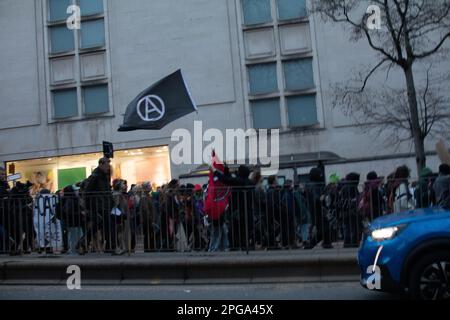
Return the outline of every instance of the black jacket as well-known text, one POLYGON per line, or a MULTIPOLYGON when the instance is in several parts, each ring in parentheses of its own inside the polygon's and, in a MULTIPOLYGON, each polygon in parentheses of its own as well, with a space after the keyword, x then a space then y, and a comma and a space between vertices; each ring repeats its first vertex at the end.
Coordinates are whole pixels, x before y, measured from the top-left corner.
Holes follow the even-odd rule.
POLYGON ((70 228, 75 227, 79 227, 83 226, 83 217, 81 213, 81 207, 79 199, 75 194, 69 194, 63 196, 60 201, 57 208, 57 217, 64 222, 66 227, 70 228))
POLYGON ((223 174, 219 172, 215 172, 215 176, 224 184, 232 187, 232 193, 231 206, 233 211, 238 210, 239 214, 239 220, 245 221, 245 214, 246 212, 249 224, 253 224, 253 212, 252 208, 253 204, 253 199, 255 190, 254 185, 248 177, 250 171, 246 168, 242 167, 238 175, 234 177, 228 174, 223 174))
POLYGON ((279 223, 280 219, 281 209, 281 192, 282 192, 281 188, 276 188, 272 186, 271 186, 267 189, 266 196, 266 217, 271 222, 275 221, 279 223))
POLYGON ((161 209, 163 216, 165 216, 163 218, 167 223, 169 218, 173 220, 176 223, 180 222, 180 218, 179 213, 181 204, 176 195, 176 190, 168 190, 165 199, 161 203, 161 209))
POLYGON ((338 205, 339 215, 342 219, 350 216, 355 217, 358 213, 358 204, 360 195, 358 189, 358 182, 350 181, 343 181, 340 186, 340 190, 338 196, 338 205))
POLYGON ((111 187, 109 179, 110 179, 109 175, 105 173, 101 170, 98 168, 96 168, 88 179, 87 186, 86 184, 85 192, 90 193, 102 193, 111 192, 111 187))
POLYGON ((1 181, 0 184, 0 225, 4 226, 8 225, 8 221, 7 218, 9 214, 9 195, 10 195, 8 182, 4 181, 1 181))
POLYGON ((9 186, 7 182, 5 181, 0 181, 0 209, 5 208, 6 208, 6 204, 8 200, 9 194, 9 186))
POLYGON ((105 173, 98 168, 96 168, 93 172, 91 176, 87 180, 86 187, 84 191, 85 201, 86 208, 92 212, 90 213, 110 213, 112 206, 112 195, 111 190, 110 179, 109 175, 105 173))
POLYGON ((8 195, 9 193, 9 186, 7 182, 5 181, 0 181, 0 197, 3 197, 8 195))
POLYGON ((305 188, 307 207, 312 216, 313 222, 317 224, 320 223, 323 219, 322 204, 321 197, 324 193, 325 189, 325 184, 320 182, 315 183, 311 183, 307 184, 305 188))

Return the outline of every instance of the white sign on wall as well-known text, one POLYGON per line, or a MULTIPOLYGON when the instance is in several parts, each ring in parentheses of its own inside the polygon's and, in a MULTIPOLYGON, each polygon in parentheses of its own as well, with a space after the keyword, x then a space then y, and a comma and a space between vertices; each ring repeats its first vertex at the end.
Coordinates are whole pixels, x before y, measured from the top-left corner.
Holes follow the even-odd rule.
POLYGON ((18 174, 10 175, 8 176, 7 179, 8 182, 19 180, 23 177, 21 175, 20 173, 16 173, 18 174))

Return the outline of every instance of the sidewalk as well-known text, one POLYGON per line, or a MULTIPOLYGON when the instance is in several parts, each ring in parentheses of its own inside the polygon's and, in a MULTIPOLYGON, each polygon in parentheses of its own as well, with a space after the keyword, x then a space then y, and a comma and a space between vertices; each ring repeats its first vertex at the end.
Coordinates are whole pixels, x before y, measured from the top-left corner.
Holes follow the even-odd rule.
POLYGON ((70 256, 64 255, 54 256, 32 255, 16 257, 8 256, 0 256, 0 285, 21 285, 32 284, 55 285, 59 284, 64 285, 70 275, 66 273, 68 266, 73 265, 79 266, 81 270, 82 285, 135 285, 166 284, 219 284, 242 283, 301 282, 358 281, 357 249, 334 249, 330 250, 314 249, 315 250, 269 251, 251 251, 248 255, 244 252, 198 253, 135 253, 129 256, 118 256, 90 254, 83 256, 70 256))

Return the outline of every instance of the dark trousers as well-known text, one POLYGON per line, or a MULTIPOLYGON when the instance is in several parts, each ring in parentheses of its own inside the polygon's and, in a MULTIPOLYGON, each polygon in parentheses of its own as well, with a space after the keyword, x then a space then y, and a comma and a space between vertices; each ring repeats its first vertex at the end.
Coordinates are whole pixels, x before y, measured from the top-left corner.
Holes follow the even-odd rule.
POLYGON ((281 218, 281 242, 283 247, 292 246, 295 244, 295 223, 293 215, 288 214, 284 212, 281 218))
POLYGON ((355 246, 359 245, 361 238, 362 229, 361 222, 358 216, 356 215, 350 215, 346 217, 345 217, 343 222, 344 232, 344 245, 349 246, 355 246))
POLYGON ((118 217, 113 215, 107 214, 109 215, 105 215, 103 221, 104 221, 103 228, 103 234, 106 242, 105 251, 114 251, 117 247, 117 225, 121 223, 121 217, 118 217))
POLYGON ((33 245, 34 233, 32 216, 27 213, 19 213, 10 221, 9 236, 14 240, 10 248, 11 252, 16 252, 20 251, 27 252, 32 250, 33 245), (24 239, 21 237, 25 236, 24 239))
MULTIPOLYGON (((173 251, 174 247, 173 234, 170 234, 169 226, 170 222, 169 218, 164 212, 161 216, 161 221, 160 230, 157 234, 156 237, 158 240, 158 249, 164 251, 173 251)), ((175 234, 176 230, 174 230, 175 234)))
POLYGON ((254 246, 255 242, 254 222, 254 218, 251 212, 246 212, 245 208, 240 210, 241 211, 236 211, 232 214, 230 227, 228 232, 230 245, 231 249, 237 249, 242 250, 246 249, 248 244, 249 248, 254 246))
POLYGON ((314 222, 316 227, 317 232, 316 237, 312 239, 312 241, 314 245, 322 241, 323 241, 323 245, 327 245, 331 244, 331 238, 330 227, 328 219, 324 214, 318 212, 315 216, 314 222))
POLYGON ((131 246, 131 250, 135 250, 136 246, 136 232, 138 224, 138 222, 136 216, 132 216, 131 218, 130 216, 130 228, 131 246))
POLYGON ((268 212, 261 215, 261 225, 263 230, 262 235, 263 233, 262 240, 262 246, 268 248, 275 248, 277 245, 276 237, 279 230, 279 221, 276 216, 277 215, 273 212, 268 212))
MULTIPOLYGON (((93 240, 100 231, 106 243, 105 251, 114 251, 116 248, 116 224, 117 222, 115 217, 109 214, 102 215, 92 216, 90 220, 86 225, 82 227, 84 236, 80 240, 78 246, 87 249, 89 245, 93 240)), ((120 219, 120 217, 116 218, 120 219)))
POLYGON ((148 219, 148 217, 144 217, 143 225, 144 243, 144 250, 148 251, 157 249, 156 248, 156 233, 155 235, 153 224, 151 219, 148 219))
POLYGON ((0 253, 4 252, 7 246, 7 242, 8 236, 7 238, 6 232, 2 225, 0 225, 0 253))

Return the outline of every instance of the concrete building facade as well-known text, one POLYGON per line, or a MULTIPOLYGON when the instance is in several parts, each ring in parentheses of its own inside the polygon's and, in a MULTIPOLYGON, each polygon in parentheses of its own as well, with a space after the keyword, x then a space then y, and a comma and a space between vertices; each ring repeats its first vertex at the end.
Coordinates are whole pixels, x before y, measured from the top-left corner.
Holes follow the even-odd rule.
MULTIPOLYGON (((202 121, 204 130, 214 127, 222 131, 235 128, 280 128, 280 156, 298 160, 299 174, 307 172, 311 165, 308 161, 332 155, 335 161, 326 166, 328 172, 336 171, 341 175, 353 170, 364 174, 373 169, 386 176, 397 165, 407 163, 415 172, 415 163, 410 143, 397 147, 386 145, 383 138, 362 133, 361 129, 339 109, 333 108, 332 85, 352 76, 353 69, 374 64, 374 54, 365 42, 350 43, 345 29, 324 23, 319 17, 308 14, 309 1, 271 0, 0 0, 0 107, 3 112, 0 121, 0 161, 20 167, 21 161, 32 160, 37 169, 46 161, 61 169, 71 169, 71 158, 60 168, 57 160, 67 156, 88 154, 97 157, 102 148, 102 141, 112 141, 116 150, 122 150, 124 158, 135 152, 139 157, 145 148, 161 148, 148 151, 152 158, 157 153, 165 154, 161 176, 156 179, 153 172, 145 175, 159 183, 194 170, 198 164, 176 166, 167 161, 174 144, 170 134, 179 127, 193 131, 193 121, 202 121), (199 111, 176 121, 160 131, 117 132, 127 105, 140 92, 151 84, 181 67, 199 111), (74 3, 81 8, 81 30, 69 30, 65 21, 72 15, 65 10, 74 3)), ((402 85, 405 81, 393 71, 389 81, 402 85)), ((437 156, 428 156, 429 166, 436 170, 438 163, 437 156)), ((435 140, 426 143, 427 152, 433 153, 435 140)), ((291 178, 293 170, 284 168, 280 173, 291 178)), ((435 67, 439 69, 450 68, 447 60, 435 67)), ((132 159, 127 170, 132 170, 132 159)), ((140 182, 136 176, 132 182, 140 182)))

